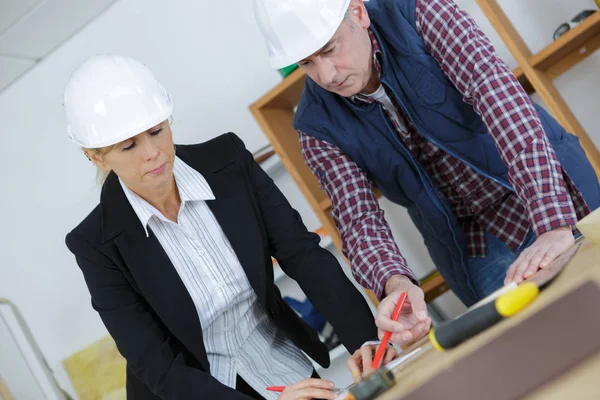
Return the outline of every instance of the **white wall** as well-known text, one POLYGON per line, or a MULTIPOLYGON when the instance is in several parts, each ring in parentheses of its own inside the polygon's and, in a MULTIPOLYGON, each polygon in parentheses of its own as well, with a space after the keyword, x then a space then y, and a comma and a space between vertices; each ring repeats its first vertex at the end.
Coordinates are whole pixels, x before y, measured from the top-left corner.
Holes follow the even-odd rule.
POLYGON ((107 331, 90 305, 88 292, 79 269, 64 244, 64 236, 99 202, 94 168, 67 138, 61 104, 63 87, 72 71, 86 56, 101 53, 120 53, 130 55, 144 61, 170 91, 175 103, 173 131, 179 143, 201 142, 228 131, 238 132, 252 151, 268 143, 248 110, 248 105, 281 80, 279 74, 268 67, 262 41, 252 19, 252 3, 248 1, 198 1, 121 0, 0 95, 0 118, 4 143, 0 148, 3 184, 0 209, 4 210, 0 240, 2 258, 0 262, 0 294, 14 302, 23 314, 50 365, 55 367, 66 357, 105 335, 107 331))
MULTIPOLYGON (((107 334, 103 325, 91 308, 87 289, 73 258, 64 245, 64 237, 98 202, 98 191, 94 181, 94 168, 66 138, 61 105, 61 93, 71 71, 88 55, 100 53, 120 53, 130 55, 146 62, 172 94, 175 102, 175 134, 178 142, 189 143, 203 141, 223 132, 234 131, 240 135, 251 151, 266 144, 266 140, 246 107, 280 80, 279 74, 268 67, 262 40, 254 24, 250 0, 200 2, 196 1, 120 0, 104 14, 44 60, 7 90, 0 94, 0 118, 4 143, 0 148, 3 187, 0 199, 4 228, 0 232, 2 259, 0 266, 0 295, 13 301, 21 310, 50 365, 54 368, 66 357, 107 334)), ((572 0, 568 2, 544 0, 502 0, 502 5, 534 52, 550 42, 553 30, 562 21, 573 16, 581 9, 594 7, 593 0, 572 0)), ((557 86, 577 116, 596 142, 600 144, 598 105, 600 52, 557 80, 557 86)), ((422 274, 431 271, 433 267, 414 228, 403 210, 383 201, 400 246, 415 270, 422 274)), ((319 223, 288 176, 277 180, 294 206, 299 209, 311 230, 319 223)), ((497 46, 499 53, 514 67, 514 61, 473 0, 461 0, 460 4, 472 13, 497 46)))

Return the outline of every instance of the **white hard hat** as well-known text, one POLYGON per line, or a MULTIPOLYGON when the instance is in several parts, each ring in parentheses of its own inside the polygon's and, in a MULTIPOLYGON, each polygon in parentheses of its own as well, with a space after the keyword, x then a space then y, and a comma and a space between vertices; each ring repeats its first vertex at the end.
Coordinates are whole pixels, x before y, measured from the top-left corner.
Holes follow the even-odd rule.
POLYGON ((167 91, 158 83, 150 70, 142 63, 132 58, 115 55, 100 55, 91 57, 82 63, 72 75, 64 90, 64 106, 67 122, 67 130, 72 141, 86 148, 98 148, 113 145, 141 133, 167 119, 172 114, 173 104, 167 91))
POLYGON ((267 46, 270 64, 272 68, 279 69, 294 64, 316 52, 331 39, 342 22, 351 0, 254 0, 254 7, 255 15, 259 28, 263 35, 267 46))

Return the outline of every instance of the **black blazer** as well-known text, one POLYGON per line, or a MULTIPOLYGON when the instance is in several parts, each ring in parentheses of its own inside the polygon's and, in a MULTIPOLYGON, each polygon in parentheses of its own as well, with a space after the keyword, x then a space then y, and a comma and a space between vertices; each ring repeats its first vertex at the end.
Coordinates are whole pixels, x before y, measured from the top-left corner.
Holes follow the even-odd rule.
MULTIPOLYGON (((82 271, 91 295, 92 303, 115 341, 128 366, 127 389, 129 399, 147 399, 151 392, 163 399, 245 399, 249 397, 222 384, 212 377, 202 337, 202 330, 194 304, 178 274, 154 234, 147 238, 140 222, 125 196, 116 176, 111 172, 102 189, 100 204, 66 237, 66 242, 82 271)), ((286 274, 297 281, 310 300, 333 326, 341 341, 351 353, 366 341, 376 338, 374 319, 364 299, 347 278, 333 255, 319 246, 320 236, 307 231, 298 213, 292 208, 267 174, 261 169, 236 135, 230 133, 202 144, 177 147, 177 155, 206 178, 217 200, 206 201, 231 243, 260 302, 274 323, 302 350, 325 368, 330 364, 328 352, 314 330, 304 323, 283 300, 274 280, 271 256, 275 257, 286 274)))

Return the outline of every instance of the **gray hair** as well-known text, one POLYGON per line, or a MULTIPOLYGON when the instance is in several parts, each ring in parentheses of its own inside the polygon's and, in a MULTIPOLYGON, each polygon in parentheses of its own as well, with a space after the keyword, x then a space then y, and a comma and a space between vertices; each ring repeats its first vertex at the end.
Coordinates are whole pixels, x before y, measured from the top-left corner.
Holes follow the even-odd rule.
POLYGON ((343 20, 349 25, 352 30, 354 29, 354 24, 351 18, 351 13, 350 11, 353 1, 351 1, 344 15, 344 16, 343 20))

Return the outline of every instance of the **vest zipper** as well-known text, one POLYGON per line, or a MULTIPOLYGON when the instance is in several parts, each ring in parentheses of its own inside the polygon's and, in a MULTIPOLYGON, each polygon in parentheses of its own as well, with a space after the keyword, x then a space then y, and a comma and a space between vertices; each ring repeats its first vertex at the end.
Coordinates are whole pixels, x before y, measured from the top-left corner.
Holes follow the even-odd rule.
MULTIPOLYGON (((455 246, 459 253, 461 260, 461 264, 466 277, 467 285, 472 292, 476 299, 478 297, 470 279, 466 265, 466 261, 461 247, 458 243, 455 230, 450 222, 450 219, 446 210, 439 202, 436 196, 432 193, 427 180, 423 176, 422 166, 406 148, 398 136, 396 131, 390 127, 389 122, 386 117, 382 105, 378 103, 380 113, 386 125, 393 135, 395 140, 400 144, 407 154, 410 160, 416 167, 420 177, 425 187, 427 193, 433 201, 436 206, 445 216, 448 227, 450 228, 455 246)), ((397 101, 406 116, 415 127, 417 127, 413 120, 407 112, 402 102, 398 98, 395 92, 391 90, 397 101)), ((381 81, 385 88, 390 86, 386 82, 381 81)), ((446 151, 442 146, 439 147, 446 151)), ((437 145, 435 141, 432 142, 437 145)))
POLYGON ((401 107, 404 114, 409 120, 414 127, 428 140, 449 154, 465 163, 466 164, 482 175, 500 185, 508 189, 512 192, 515 192, 515 190, 509 183, 494 177, 481 170, 481 169, 475 166, 470 162, 462 158, 462 157, 446 148, 438 142, 425 130, 419 125, 415 123, 415 122, 411 115, 408 113, 406 108, 399 98, 395 92, 388 83, 382 80, 382 84, 386 87, 390 89, 394 96, 397 102, 401 107))
POLYGON ((450 218, 446 209, 439 201, 436 195, 431 191, 429 178, 424 176, 424 172, 420 164, 405 146, 398 136, 397 132, 390 126, 385 114, 382 104, 378 104, 379 110, 385 124, 392 133, 394 138, 405 152, 405 154, 416 168, 427 193, 433 201, 436 206, 445 216, 447 224, 450 229, 455 245, 459 252, 461 259, 461 264, 463 265, 463 269, 467 278, 467 283, 470 289, 475 293, 474 289, 472 285, 464 264, 464 256, 461 248, 457 241, 456 235, 453 227, 450 221, 450 218))

